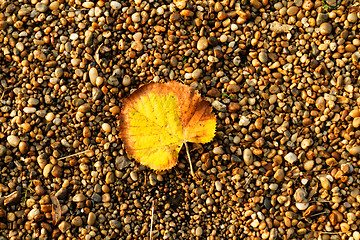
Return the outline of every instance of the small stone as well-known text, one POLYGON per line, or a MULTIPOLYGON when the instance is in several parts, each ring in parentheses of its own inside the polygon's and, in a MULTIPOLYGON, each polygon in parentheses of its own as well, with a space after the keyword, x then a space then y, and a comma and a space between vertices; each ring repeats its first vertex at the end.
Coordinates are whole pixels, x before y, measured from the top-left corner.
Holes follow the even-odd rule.
POLYGON ((87 224, 91 226, 95 224, 96 219, 96 215, 92 212, 90 212, 87 219, 87 224))
POLYGON ((115 165, 116 169, 121 170, 129 166, 131 162, 129 160, 126 156, 120 156, 116 157, 115 161, 115 165))
POLYGON ((79 227, 83 225, 83 222, 81 217, 79 216, 77 216, 73 218, 71 222, 71 224, 77 227, 79 227))
POLYGON ((329 17, 327 13, 318 13, 316 20, 316 25, 319 26, 323 23, 327 22, 329 19, 329 17))
POLYGON ((114 9, 114 10, 118 10, 121 9, 122 6, 121 3, 120 3, 116 1, 112 1, 110 4, 110 7, 114 9))
POLYGON ((83 128, 83 136, 84 138, 88 138, 91 137, 92 133, 91 135, 91 132, 90 128, 86 126, 86 127, 83 128))
POLYGON ((4 206, 9 207, 17 204, 20 203, 21 197, 21 193, 17 191, 14 191, 14 192, 5 197, 4 202, 4 206))
POLYGON ((131 85, 131 77, 129 75, 125 75, 123 78, 122 83, 122 85, 126 87, 131 85))
POLYGON ((5 30, 7 27, 7 22, 5 21, 1 21, 0 19, 0 30, 5 30))
POLYGON ((314 5, 315 4, 311 1, 313 0, 305 0, 303 3, 302 7, 303 9, 308 11, 312 9, 314 5))
POLYGON ((0 144, 0 157, 4 157, 6 155, 7 149, 5 146, 0 144))
POLYGON ((358 128, 360 125, 360 117, 355 117, 353 120, 352 124, 354 128, 358 128))
POLYGON ((300 188, 296 190, 294 196, 294 198, 295 202, 299 203, 306 202, 307 200, 306 198, 307 194, 306 190, 302 188, 300 188))
POLYGON ((212 105, 215 109, 219 111, 224 112, 226 111, 226 105, 222 103, 217 100, 215 100, 212 104, 212 105))
POLYGON ((257 9, 259 9, 263 7, 262 3, 260 2, 262 1, 256 0, 250 0, 250 4, 257 9))
POLYGON ((287 13, 289 16, 293 16, 296 15, 299 10, 300 9, 296 6, 292 6, 287 9, 287 13))
POLYGON ((117 229, 121 227, 121 225, 119 221, 115 220, 110 220, 109 223, 111 228, 116 228, 117 229))
POLYGON ((201 236, 203 233, 203 231, 201 227, 197 227, 195 233, 196 236, 201 236))
POLYGON ((224 149, 223 151, 222 147, 216 147, 213 149, 213 153, 217 155, 225 154, 224 153, 224 149))
POLYGON ((112 172, 108 172, 106 175, 106 176, 105 180, 106 184, 111 184, 115 182, 115 174, 112 172))
POLYGON ((62 176, 63 171, 61 167, 57 165, 55 165, 52 169, 51 173, 54 177, 58 177, 58 178, 62 176))
POLYGON ((96 86, 96 80, 98 76, 98 72, 96 68, 92 67, 91 69, 90 67, 89 74, 89 78, 92 85, 96 86))
POLYGON ((7 220, 11 222, 12 222, 16 220, 16 215, 12 212, 8 212, 7 215, 7 220))
POLYGON ((192 78, 195 79, 199 79, 200 78, 202 73, 202 69, 197 69, 193 71, 192 74, 192 78))
POLYGON ((336 7, 337 3, 337 0, 325 0, 326 4, 332 7, 336 7))
POLYGON ((82 105, 78 108, 78 112, 80 112, 85 113, 90 111, 91 109, 91 108, 90 104, 87 103, 82 105))
POLYGON ((284 158, 285 160, 291 164, 292 164, 297 161, 297 156, 293 153, 291 152, 287 154, 284 158))
POLYGON ((137 173, 133 171, 133 172, 130 173, 130 178, 134 181, 136 182, 138 179, 138 174, 137 173))
POLYGON ((262 63, 266 63, 268 61, 268 57, 266 53, 263 51, 261 52, 260 52, 258 57, 259 59, 262 63))
POLYGON ((27 216, 29 220, 33 220, 36 216, 40 215, 40 210, 36 208, 33 209, 29 212, 27 216))
POLYGON ((253 163, 254 159, 252 151, 249 149, 245 149, 243 155, 244 163, 247 165, 251 165, 253 163))
POLYGON ((322 187, 326 190, 330 190, 331 188, 331 184, 329 180, 325 177, 320 177, 320 180, 319 178, 322 187))
POLYGON ((49 9, 53 11, 58 9, 60 5, 61 4, 57 1, 52 2, 49 6, 49 9))
POLYGON ((9 135, 7 138, 7 140, 10 145, 10 146, 15 147, 17 147, 20 142, 20 140, 17 136, 13 135, 9 135))
POLYGON ((177 8, 181 10, 185 8, 187 4, 187 0, 173 0, 173 2, 177 8))
POLYGON ((157 183, 157 179, 156 174, 152 173, 151 175, 150 173, 149 180, 151 186, 155 186, 157 183))
POLYGON ((36 11, 40 12, 42 13, 47 11, 48 10, 48 6, 45 4, 41 2, 38 2, 35 6, 36 11))
POLYGON ((94 3, 89 1, 85 1, 87 2, 82 3, 82 6, 85 8, 89 8, 89 9, 94 7, 94 3))
POLYGON ((283 169, 279 169, 275 172, 274 177, 277 181, 282 181, 284 178, 285 174, 283 169))
POLYGON ((102 128, 105 132, 110 133, 111 132, 111 128, 110 124, 106 123, 103 123, 102 126, 102 128))
POLYGON ((206 37, 202 37, 198 40, 197 45, 197 49, 200 51, 205 50, 208 46, 208 41, 206 37))
POLYGON ((131 18, 134 23, 137 23, 141 21, 141 16, 139 12, 136 12, 132 14, 131 18))
POLYGON ((216 181, 215 183, 215 187, 216 191, 217 191, 221 192, 222 190, 222 185, 220 181, 216 181))
POLYGON ((36 108, 34 107, 25 107, 23 110, 24 112, 28 114, 31 113, 35 113, 36 112, 36 108))
POLYGON ((355 155, 360 153, 360 146, 352 146, 352 148, 351 146, 349 150, 348 150, 351 155, 355 155))
POLYGON ((144 47, 141 41, 134 41, 131 45, 131 49, 136 50, 134 51, 140 52, 143 48, 144 47))
POLYGON ((312 170, 315 163, 313 160, 309 160, 305 162, 304 161, 303 168, 304 166, 304 170, 309 171, 311 171, 312 170))
POLYGON ((358 19, 357 15, 354 11, 353 13, 350 13, 347 18, 347 20, 351 23, 356 23, 358 19))
POLYGON ((302 203, 295 203, 296 208, 300 210, 301 211, 302 211, 308 208, 309 204, 308 202, 304 202, 302 203))
POLYGON ((86 198, 84 194, 80 193, 79 193, 75 195, 72 200, 74 202, 81 202, 86 200, 86 198))
POLYGON ((340 224, 340 228, 342 232, 348 232, 350 229, 350 225, 347 223, 344 222, 340 224))
POLYGON ((329 35, 332 31, 332 25, 330 24, 331 23, 325 22, 321 24, 320 27, 320 33, 323 35, 329 35))
POLYGON ((70 229, 71 228, 71 224, 65 221, 62 221, 58 226, 59 230, 63 233, 64 233, 70 229))
POLYGON ((53 167, 53 164, 50 164, 50 163, 46 165, 43 170, 43 175, 46 179, 47 178, 50 176, 51 171, 53 167))

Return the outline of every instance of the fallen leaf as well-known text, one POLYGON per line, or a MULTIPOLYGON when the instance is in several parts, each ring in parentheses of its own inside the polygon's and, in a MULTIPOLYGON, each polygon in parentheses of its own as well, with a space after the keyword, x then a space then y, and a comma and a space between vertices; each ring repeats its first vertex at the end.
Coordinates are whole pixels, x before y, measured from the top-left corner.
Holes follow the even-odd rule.
POLYGON ((61 207, 58 199, 55 195, 51 193, 50 196, 50 198, 52 202, 52 213, 53 224, 55 225, 60 221, 61 217, 61 207))
POLYGON ((215 135, 216 123, 216 118, 208 101, 202 99, 199 93, 192 88, 174 81, 166 83, 151 83, 144 85, 134 92, 124 100, 120 116, 120 136, 123 142, 128 155, 136 160, 140 163, 154 170, 165 170, 174 167, 178 161, 178 154, 182 147, 186 142, 201 143, 206 143, 211 141, 215 135))

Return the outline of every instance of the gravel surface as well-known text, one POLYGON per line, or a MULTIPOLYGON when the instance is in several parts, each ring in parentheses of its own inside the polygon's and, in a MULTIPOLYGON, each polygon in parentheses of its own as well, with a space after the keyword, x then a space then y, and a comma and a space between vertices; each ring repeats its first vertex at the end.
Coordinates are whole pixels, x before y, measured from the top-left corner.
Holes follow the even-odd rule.
POLYGON ((246 0, 200 1, 182 0, 87 1, 75 0, 0 0, 0 240, 33 239, 149 239, 151 234, 153 239, 319 239, 323 240, 360 239, 360 160, 360 76, 360 3, 352 0, 298 0, 290 1, 246 0), (179 81, 198 90, 212 105, 217 117, 217 132, 213 142, 206 144, 189 144, 196 177, 192 179, 184 150, 180 154, 178 167, 162 172, 155 172, 137 164, 127 157, 118 134, 121 123, 118 119, 122 100, 142 84, 150 82, 166 82, 172 80, 179 81))

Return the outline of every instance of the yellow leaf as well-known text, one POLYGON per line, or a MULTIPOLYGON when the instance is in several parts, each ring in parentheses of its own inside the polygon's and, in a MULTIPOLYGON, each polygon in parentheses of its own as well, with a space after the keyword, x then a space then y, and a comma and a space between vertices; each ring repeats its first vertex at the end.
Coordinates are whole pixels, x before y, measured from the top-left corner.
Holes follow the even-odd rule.
POLYGON ((210 142, 213 138, 215 134, 216 124, 216 118, 208 102, 202 99, 199 93, 191 87, 186 86, 174 81, 166 83, 151 83, 144 85, 134 92, 124 100, 120 116, 120 136, 123 142, 128 155, 136 160, 140 163, 149 167, 155 170, 163 170, 172 168, 177 164, 178 158, 178 154, 181 149, 183 144, 187 142, 202 143, 210 142))

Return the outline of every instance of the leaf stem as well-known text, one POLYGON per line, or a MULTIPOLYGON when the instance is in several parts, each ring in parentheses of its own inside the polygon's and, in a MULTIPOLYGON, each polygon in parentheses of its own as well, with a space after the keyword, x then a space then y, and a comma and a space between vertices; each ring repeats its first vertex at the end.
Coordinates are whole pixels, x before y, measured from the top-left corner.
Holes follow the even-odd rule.
POLYGON ((195 176, 192 165, 190 156, 189 149, 187 143, 188 142, 184 142, 185 146, 188 159, 190 166, 190 167, 191 174, 194 178, 195 176))

